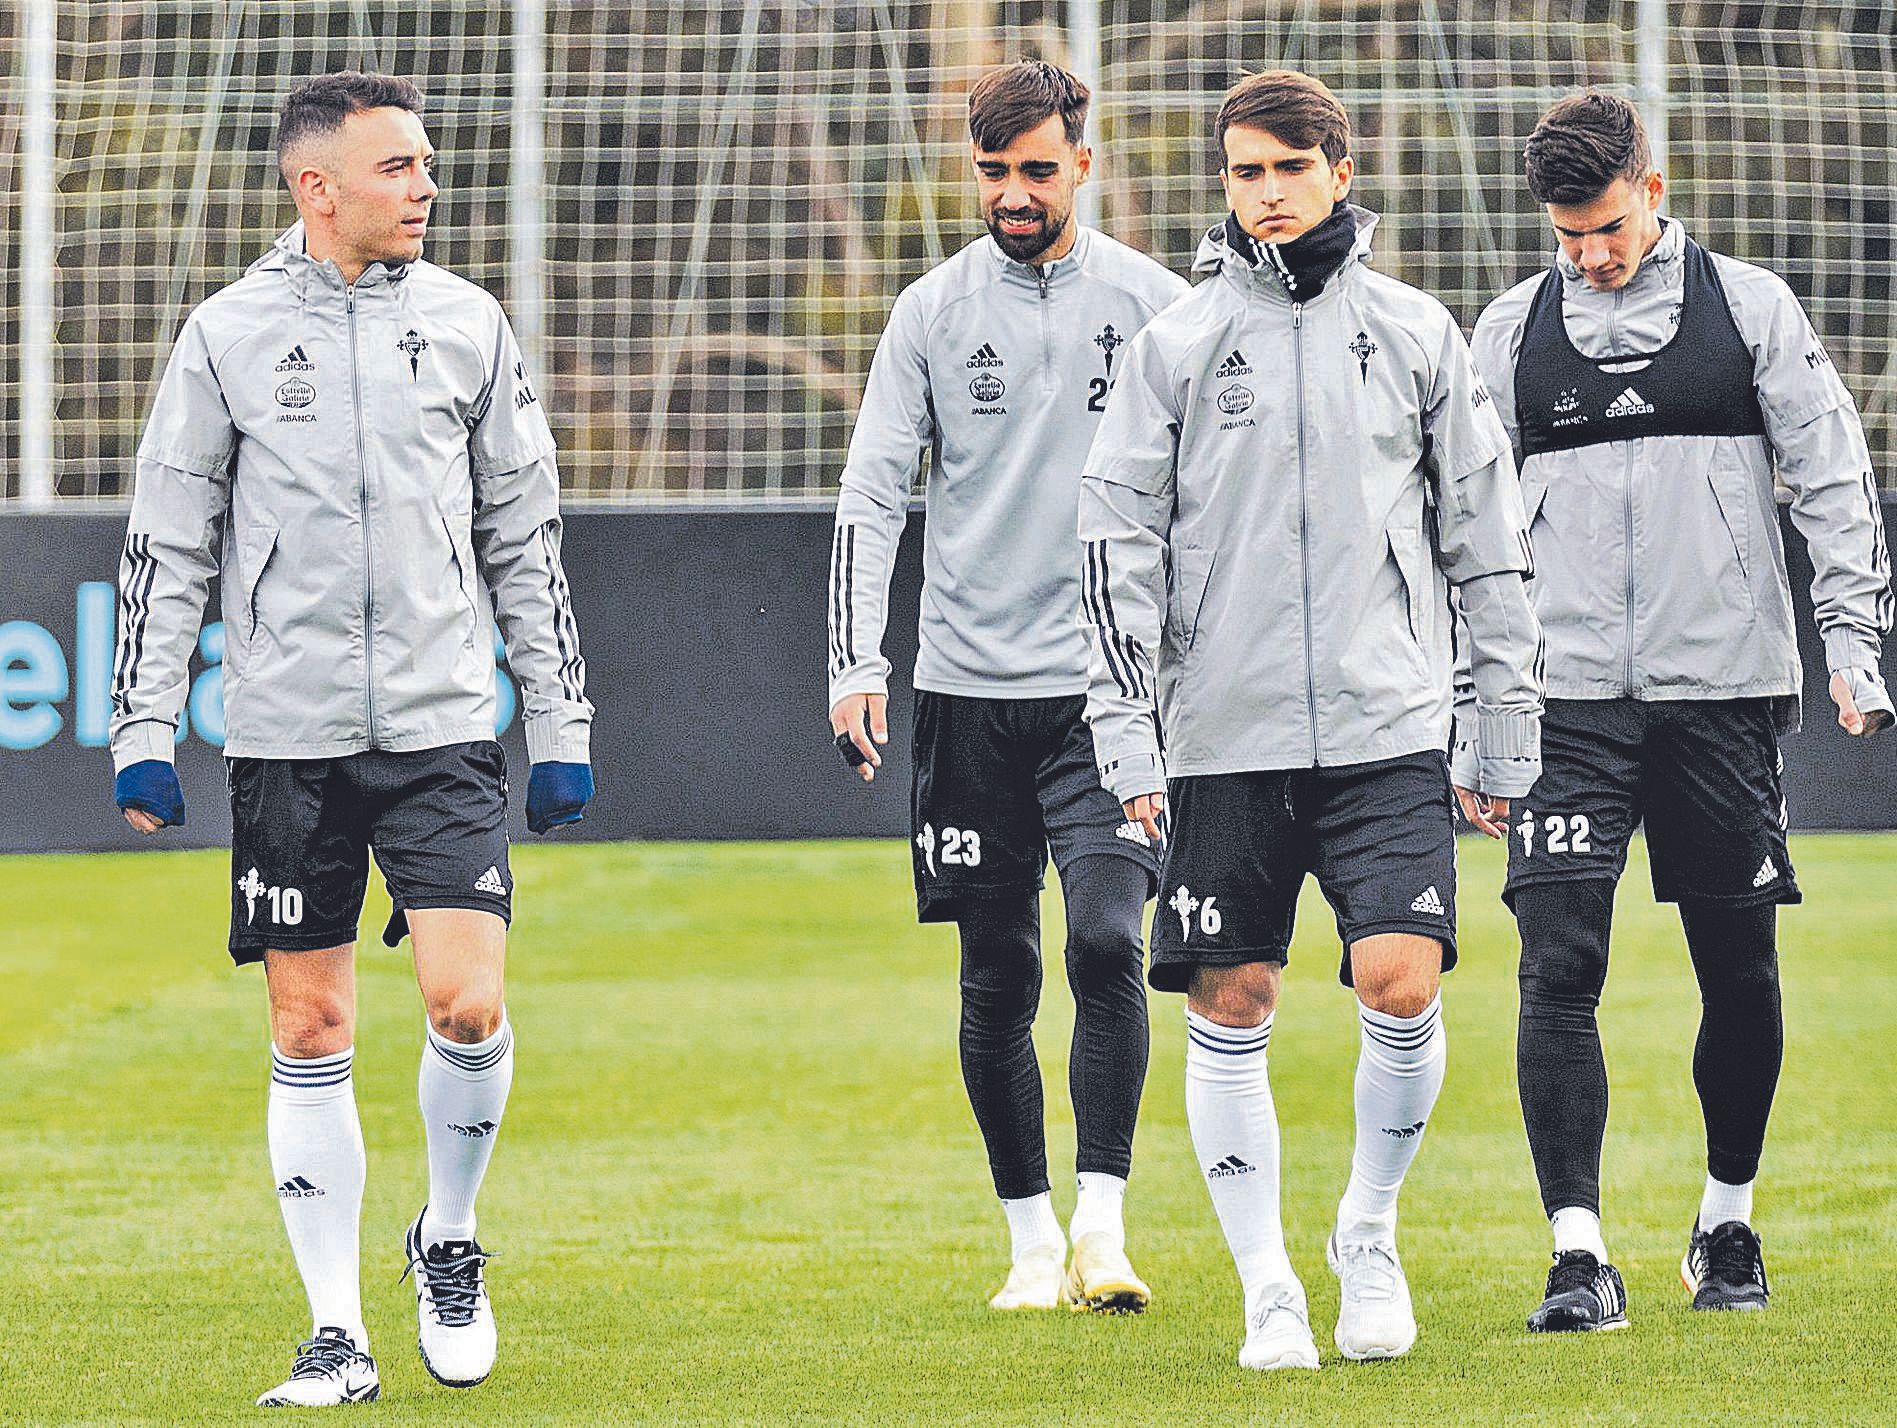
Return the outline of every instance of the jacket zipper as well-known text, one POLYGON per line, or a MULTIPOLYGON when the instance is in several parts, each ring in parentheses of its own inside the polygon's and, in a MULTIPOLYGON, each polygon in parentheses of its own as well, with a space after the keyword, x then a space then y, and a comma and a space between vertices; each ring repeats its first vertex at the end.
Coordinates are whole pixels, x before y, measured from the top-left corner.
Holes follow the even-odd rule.
POLYGON ((374 592, 372 565, 372 548, 369 524, 369 481, 366 458, 358 367, 357 319, 353 283, 346 286, 346 307, 348 315, 350 343, 351 406, 355 429, 359 477, 360 509, 363 549, 363 595, 366 711, 370 745, 375 743, 375 713, 373 656, 374 592))
POLYGON ((1315 695, 1314 668, 1314 649, 1311 606, 1312 590, 1308 513, 1304 375, 1301 324, 1303 303, 1295 301, 1292 305, 1296 383, 1300 517, 1299 532, 1303 587, 1303 633, 1312 765, 1319 765, 1318 713, 1315 695))
POLYGON ((1039 289, 1042 348, 1043 393, 1050 394, 1053 390, 1053 369, 1049 314, 1049 283, 1045 267, 1035 270, 1039 289))
POLYGON ((1624 468, 1624 546, 1626 554, 1624 599, 1625 605, 1626 648, 1625 656, 1626 696, 1637 696, 1635 670, 1635 567, 1634 544, 1634 451, 1637 439, 1626 442, 1627 452, 1624 468))

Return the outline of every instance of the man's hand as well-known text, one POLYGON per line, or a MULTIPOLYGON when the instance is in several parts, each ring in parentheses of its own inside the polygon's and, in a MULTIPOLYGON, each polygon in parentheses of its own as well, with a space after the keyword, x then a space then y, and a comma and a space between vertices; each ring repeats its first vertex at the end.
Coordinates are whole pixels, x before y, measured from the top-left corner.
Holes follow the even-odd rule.
POLYGON ((831 710, 831 726, 839 751, 846 763, 853 767, 865 781, 872 781, 882 762, 877 746, 888 743, 887 710, 887 695, 870 693, 845 696, 831 710))
POLYGON ((1462 812, 1467 821, 1491 838, 1501 839, 1506 837, 1510 802, 1507 798, 1493 798, 1455 784, 1454 790, 1462 812))
POLYGON ((166 826, 182 826, 185 821, 184 799, 174 766, 169 762, 154 759, 141 761, 127 766, 116 775, 114 783, 115 802, 130 825, 141 834, 149 835, 166 826))
POLYGON ((1162 792, 1138 796, 1121 804, 1127 820, 1140 824, 1147 834, 1156 844, 1162 842, 1164 837, 1159 821, 1163 814, 1165 805, 1165 796, 1162 792))
POLYGON ((1867 711, 1860 711, 1852 686, 1852 681, 1843 671, 1831 675, 1829 692, 1838 709, 1838 724, 1850 735, 1860 737, 1876 733, 1892 724, 1892 715, 1889 710, 1873 708, 1867 711))
POLYGON ((553 828, 582 820, 584 809, 594 796, 595 788, 590 764, 584 763, 548 761, 536 764, 531 769, 527 798, 526 813, 529 830, 536 834, 544 834, 553 828))

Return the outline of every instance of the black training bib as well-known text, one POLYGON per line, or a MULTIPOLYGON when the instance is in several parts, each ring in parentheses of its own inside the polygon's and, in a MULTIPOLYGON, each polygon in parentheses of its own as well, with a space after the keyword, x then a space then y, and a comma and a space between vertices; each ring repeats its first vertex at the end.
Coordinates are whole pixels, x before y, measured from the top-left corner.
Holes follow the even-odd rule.
POLYGON ((1562 280, 1558 269, 1551 269, 1539 288, 1526 320, 1513 384, 1523 457, 1646 436, 1763 436, 1766 428, 1753 381, 1753 356, 1738 329, 1711 257, 1688 238, 1684 250, 1685 274, 1682 312, 1673 338, 1652 353, 1591 359, 1580 354, 1568 336, 1562 312, 1562 280))

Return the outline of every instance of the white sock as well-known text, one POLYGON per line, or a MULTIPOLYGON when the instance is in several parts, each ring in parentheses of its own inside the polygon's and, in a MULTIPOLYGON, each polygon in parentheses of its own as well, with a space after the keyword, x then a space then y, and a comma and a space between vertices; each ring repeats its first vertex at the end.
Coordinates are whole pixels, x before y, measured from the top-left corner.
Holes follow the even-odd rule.
POLYGON ((1248 1300, 1259 1287, 1296 1280, 1286 1252, 1280 1213, 1280 1146, 1278 1125, 1267 1073, 1267 1050, 1273 1019, 1269 1015, 1259 1026, 1244 1028, 1221 1025, 1188 1009, 1185 1097, 1189 1130, 1211 1197, 1248 1300))
POLYGON ((1066 1242, 1052 1205, 1050 1191, 1018 1199, 1004 1199, 1000 1202, 1006 1215, 1011 1241, 1011 1261, 1018 1262, 1028 1253, 1038 1248, 1051 1248, 1064 1256, 1066 1242))
POLYGON ((1069 1226, 1069 1237, 1076 1244, 1084 1234, 1105 1234, 1116 1247, 1123 1248, 1125 1243, 1123 1205, 1127 1182, 1125 1178, 1098 1172, 1081 1172, 1077 1175, 1078 1199, 1069 1226))
POLYGON ((425 1248, 445 1241, 474 1239, 476 1224, 474 1205, 499 1130, 514 1071, 513 1034, 504 1013, 500 1028, 485 1041, 464 1045, 442 1038, 429 1026, 419 1074, 419 1100, 425 1128, 430 1183, 429 1200, 420 1235, 425 1248))
POLYGON ((1554 1244, 1554 1251, 1557 1255, 1571 1251, 1585 1251, 1593 1255, 1602 1265, 1610 1263, 1604 1242, 1599 1215, 1585 1208, 1576 1206, 1559 1209, 1550 1218, 1554 1244))
POLYGON ((1750 1226, 1752 1217, 1754 1181, 1739 1185, 1729 1185, 1708 1175, 1699 1212, 1699 1223, 1702 1230, 1709 1232, 1718 1225, 1730 1221, 1739 1221, 1750 1226))
POLYGON ((369 1344, 361 1308, 359 1255, 361 1210, 367 1164, 352 1083, 353 1047, 333 1055, 307 1059, 287 1058, 273 1045, 267 1116, 267 1134, 271 1167, 293 1256, 309 1300, 313 1328, 336 1327, 345 1330, 365 1352, 369 1344))
POLYGON ((1424 1128, 1440 1093, 1447 1059, 1440 996, 1415 1018, 1388 1016, 1360 1004, 1361 1044, 1355 1083, 1356 1137, 1351 1176, 1339 1207, 1338 1228, 1342 1237, 1387 1240, 1394 1237, 1398 1192, 1421 1144, 1424 1128))

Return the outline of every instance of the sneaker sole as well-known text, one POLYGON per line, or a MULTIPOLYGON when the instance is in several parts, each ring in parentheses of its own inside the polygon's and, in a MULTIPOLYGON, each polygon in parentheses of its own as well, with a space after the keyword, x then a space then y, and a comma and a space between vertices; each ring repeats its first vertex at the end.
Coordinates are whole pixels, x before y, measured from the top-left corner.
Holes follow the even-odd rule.
POLYGON ((1536 1336, 1610 1332, 1630 1328, 1630 1321, 1625 1315, 1603 1322, 1582 1322, 1554 1324, 1537 1327, 1531 1320, 1526 1329, 1529 1333, 1536 1336))
MULTIPOLYGON (((377 1401, 380 1396, 380 1387, 378 1382, 345 1397, 337 1404, 328 1406, 342 1406, 347 1404, 377 1401)), ((263 1397, 257 1400, 254 1406, 265 1408, 293 1408, 325 1405, 303 1405, 286 1398, 263 1397)))
POLYGON ((1289 1370, 1317 1371, 1321 1365, 1314 1354, 1309 1360, 1300 1353, 1293 1351, 1265 1363, 1257 1364, 1247 1364, 1241 1359, 1239 1365, 1241 1369, 1251 1372, 1273 1372, 1289 1370))
POLYGON ((483 1382, 492 1372, 491 1368, 479 1376, 471 1379, 451 1379, 441 1374, 431 1362, 425 1348, 418 1337, 417 1344, 419 1355, 426 1370, 436 1381, 444 1386, 454 1388, 470 1388, 483 1382))
POLYGON ((1392 1360, 1407 1355, 1414 1346, 1415 1340, 1412 1336, 1410 1341, 1399 1348, 1388 1348, 1380 1346, 1362 1350, 1355 1350, 1338 1345, 1339 1352, 1347 1359, 1354 1362, 1364 1362, 1392 1360))
POLYGON ((1143 1312, 1150 1302, 1150 1290, 1143 1284, 1131 1281, 1111 1281, 1088 1291, 1078 1284, 1070 1274, 1062 1286, 1061 1299, 1073 1313, 1136 1314, 1143 1312))

